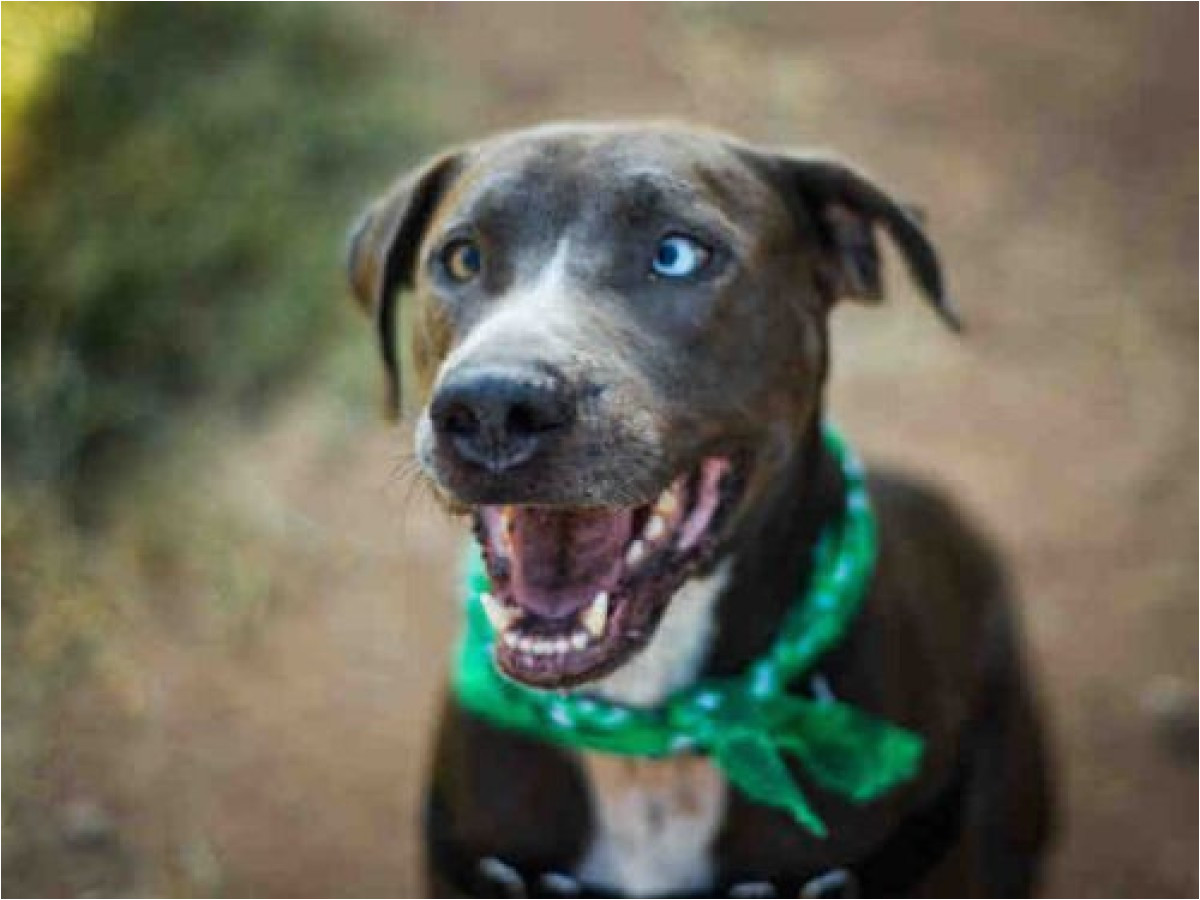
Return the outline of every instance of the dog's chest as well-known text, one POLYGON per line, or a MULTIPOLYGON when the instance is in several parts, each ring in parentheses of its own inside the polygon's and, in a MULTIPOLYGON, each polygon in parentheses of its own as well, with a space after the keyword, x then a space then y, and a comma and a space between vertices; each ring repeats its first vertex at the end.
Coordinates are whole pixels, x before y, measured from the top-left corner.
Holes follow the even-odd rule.
POLYGON ((666 760, 644 760, 589 753, 582 758, 591 791, 596 832, 578 873, 584 881, 605 886, 629 896, 649 896, 704 891, 711 882, 713 867, 710 850, 723 816, 727 788, 723 777, 705 757, 683 757, 666 760))
MULTIPOLYGON (((594 753, 579 754, 591 796, 594 834, 577 874, 584 880, 632 896, 677 894, 706 889, 712 878, 711 847, 723 818, 727 797, 726 780, 705 757, 687 756, 653 760, 594 753)), ((654 640, 645 651, 594 689, 597 696, 634 705, 653 705, 693 679, 707 651, 711 639, 716 601, 727 583, 731 564, 727 561, 709 577, 688 582, 672 600, 654 640)))

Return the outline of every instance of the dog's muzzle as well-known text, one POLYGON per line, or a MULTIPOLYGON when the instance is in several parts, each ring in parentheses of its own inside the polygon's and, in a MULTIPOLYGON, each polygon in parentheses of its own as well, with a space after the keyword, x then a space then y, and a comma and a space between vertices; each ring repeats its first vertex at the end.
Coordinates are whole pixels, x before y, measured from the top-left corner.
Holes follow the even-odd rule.
POLYGON ((497 633, 496 664, 512 678, 540 687, 566 687, 592 680, 614 670, 648 642, 675 590, 714 556, 722 523, 740 490, 739 466, 725 456, 703 456, 677 468, 651 490, 627 493, 624 502, 583 501, 587 450, 581 448, 576 392, 565 378, 544 363, 494 362, 460 364, 445 374, 430 403, 429 414, 443 488, 455 501, 471 510, 491 585, 481 601, 497 633))

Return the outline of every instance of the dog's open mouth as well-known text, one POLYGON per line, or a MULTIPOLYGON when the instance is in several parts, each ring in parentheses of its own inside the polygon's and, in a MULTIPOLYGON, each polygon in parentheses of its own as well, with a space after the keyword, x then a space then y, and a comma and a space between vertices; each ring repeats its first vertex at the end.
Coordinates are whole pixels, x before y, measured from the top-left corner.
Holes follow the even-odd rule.
POLYGON ((477 506, 474 523, 493 590, 480 599, 496 631, 495 660, 502 671, 515 680, 543 688, 568 687, 598 678, 621 665, 648 641, 673 593, 714 551, 723 521, 737 491, 735 469, 728 458, 708 457, 693 470, 679 476, 650 503, 627 507, 477 506))

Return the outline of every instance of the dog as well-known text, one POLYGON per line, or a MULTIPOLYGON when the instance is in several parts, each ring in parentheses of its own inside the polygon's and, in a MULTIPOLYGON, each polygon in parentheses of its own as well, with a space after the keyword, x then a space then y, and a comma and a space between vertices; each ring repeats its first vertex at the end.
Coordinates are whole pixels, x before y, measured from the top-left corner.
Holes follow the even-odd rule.
MULTIPOLYGON (((776 641, 825 528, 846 514, 846 477, 822 436, 831 311, 842 299, 877 303, 882 295, 878 232, 888 235, 932 310, 957 328, 934 249, 918 215, 854 168, 832 157, 772 151, 719 134, 660 124, 565 123, 508 133, 442 153, 403 177, 362 215, 347 252, 352 292, 375 321, 392 410, 399 405, 401 367, 395 344, 397 293, 411 293, 411 367, 422 406, 414 431, 420 470, 450 509, 470 516, 492 587, 480 598, 497 632, 488 660, 503 681, 543 695, 653 711, 700 679, 740 678, 776 641)), ((567 745, 496 722, 449 694, 439 727, 425 815, 428 878, 432 895, 537 896, 1030 895, 1050 831, 1051 807, 1045 745, 1003 571, 988 543, 939 494, 896 475, 874 473, 867 488, 878 525, 878 556, 849 631, 786 690, 815 702, 830 697, 919 736, 924 746, 913 775, 865 804, 822 789, 791 759, 787 771, 819 810, 824 837, 769 801, 741 790, 703 749, 639 757, 567 745)))

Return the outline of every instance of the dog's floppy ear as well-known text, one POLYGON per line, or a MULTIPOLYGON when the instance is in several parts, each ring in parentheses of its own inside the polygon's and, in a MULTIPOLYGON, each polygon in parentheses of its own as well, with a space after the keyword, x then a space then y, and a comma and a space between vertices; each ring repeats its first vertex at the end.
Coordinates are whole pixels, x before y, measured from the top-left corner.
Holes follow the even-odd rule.
POLYGON ((874 232, 881 227, 891 237, 915 282, 942 320, 956 332, 962 326, 945 289, 937 255, 923 228, 923 214, 915 208, 897 202, 871 180, 844 163, 828 157, 793 155, 770 156, 767 163, 785 198, 802 221, 809 223, 822 250, 819 274, 829 296, 877 303, 882 297, 880 255, 874 232))
POLYGON ((458 152, 447 152, 428 161, 400 178, 384 196, 369 207, 351 231, 347 251, 347 265, 350 284, 358 303, 374 320, 386 375, 386 410, 394 417, 400 410, 400 369, 395 342, 395 303, 398 292, 412 286, 417 255, 424 233, 434 209, 458 169, 461 157, 458 152))

